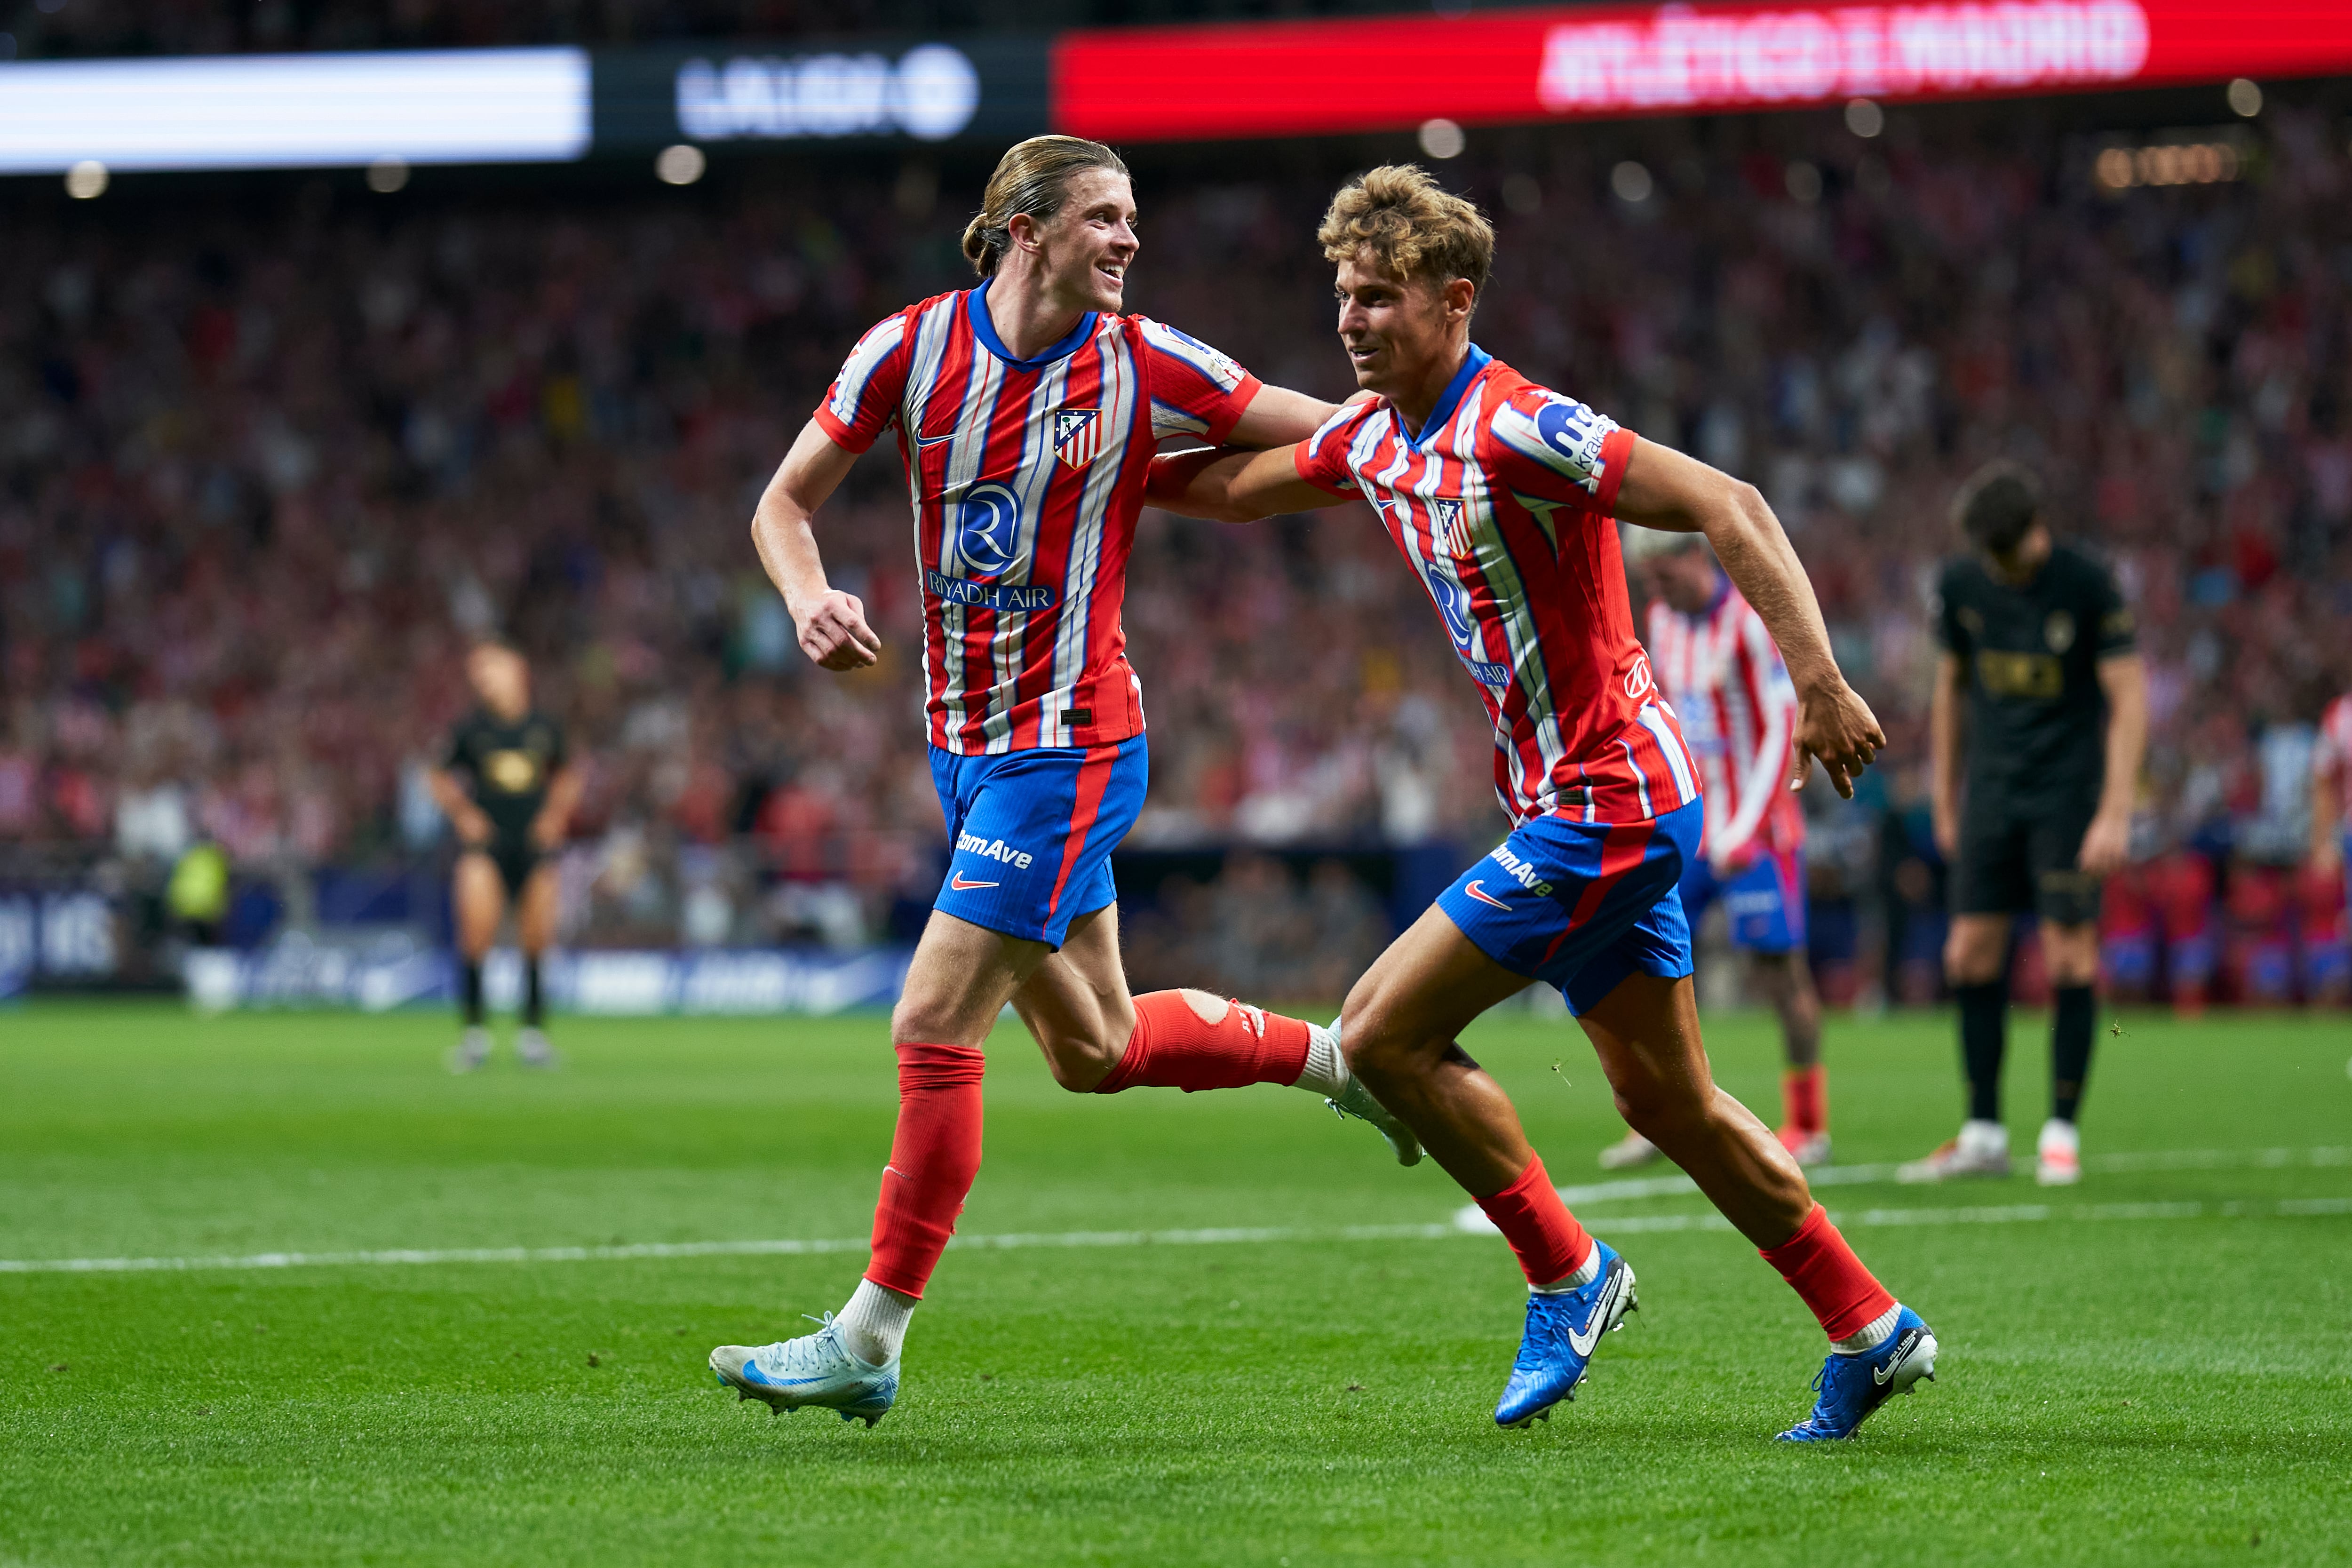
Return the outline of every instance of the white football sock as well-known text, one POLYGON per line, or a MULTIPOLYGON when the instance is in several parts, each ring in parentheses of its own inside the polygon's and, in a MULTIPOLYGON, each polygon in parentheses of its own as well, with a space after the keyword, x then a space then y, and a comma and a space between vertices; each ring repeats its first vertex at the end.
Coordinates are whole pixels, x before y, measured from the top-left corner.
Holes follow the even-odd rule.
POLYGON ((1532 1294, 1567 1293, 1591 1284, 1598 1276, 1601 1267, 1600 1247, 1596 1240, 1590 1250, 1586 1260, 1577 1270, 1549 1284, 1529 1287, 1532 1294))
POLYGON ((1832 1342, 1833 1350, 1842 1354, 1856 1354, 1874 1350, 1887 1341, 1893 1334, 1902 1310, 1899 1302, 1892 1306, 1862 1330, 1847 1338, 1832 1342))
POLYGON ((884 1366, 899 1356, 915 1300, 862 1279, 850 1299, 835 1319, 845 1349, 858 1360, 875 1367, 884 1366))
POLYGON ((1349 1086, 1350 1077, 1336 1030, 1308 1023, 1309 1037, 1305 1066, 1293 1086, 1317 1095, 1336 1098, 1349 1086))

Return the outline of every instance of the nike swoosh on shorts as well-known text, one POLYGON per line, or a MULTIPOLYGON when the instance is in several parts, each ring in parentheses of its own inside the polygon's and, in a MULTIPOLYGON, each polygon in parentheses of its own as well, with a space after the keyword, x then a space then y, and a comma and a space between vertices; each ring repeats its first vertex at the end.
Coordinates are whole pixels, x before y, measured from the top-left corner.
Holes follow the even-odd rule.
POLYGON ((950 888, 955 890, 969 890, 1000 887, 1000 883, 996 881, 969 881, 963 879, 959 874, 951 876, 950 888))
POLYGON ((1473 880, 1465 885, 1464 889, 1466 895, 1476 900, 1495 908, 1507 910, 1510 906, 1483 889, 1482 880, 1473 880))

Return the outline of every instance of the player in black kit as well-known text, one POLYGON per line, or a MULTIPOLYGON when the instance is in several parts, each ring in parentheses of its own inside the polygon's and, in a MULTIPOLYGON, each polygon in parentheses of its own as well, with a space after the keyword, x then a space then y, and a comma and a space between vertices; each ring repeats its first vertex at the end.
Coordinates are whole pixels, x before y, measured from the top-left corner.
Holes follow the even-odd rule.
POLYGON ((1934 832, 1951 870, 1952 917, 1944 965, 1958 1003, 1969 1114, 1958 1136, 1900 1173, 1906 1181, 2008 1173, 2010 1153, 2000 1106, 2000 1074, 2006 1044, 2007 963, 2012 917, 2035 912, 2053 991, 2052 1112, 2037 1141, 2037 1180, 2063 1185, 2080 1179, 2078 1111, 2093 1044, 2101 879, 2124 865, 2147 725, 2145 682, 2130 612, 2105 566, 2051 538, 2034 475, 2006 461, 1981 469, 1960 489, 1952 514, 1975 551, 1945 565, 1935 615, 1940 651, 1931 723, 1934 832), (1963 799, 1962 702, 1969 729, 1963 799))
POLYGON ((562 728, 530 704, 529 668, 520 652, 500 644, 482 643, 468 657, 467 674, 480 702, 454 729, 444 765, 430 774, 432 792, 457 830, 462 848, 455 869, 454 899, 462 971, 463 1035, 448 1058, 451 1070, 464 1073, 482 1065, 490 1045, 483 1019, 482 965, 508 907, 512 905, 524 961, 524 1001, 516 1052, 525 1066, 551 1067, 555 1058, 543 1032, 541 959, 554 933, 557 899, 555 867, 545 857, 562 843, 581 791, 577 771, 569 767, 562 728))

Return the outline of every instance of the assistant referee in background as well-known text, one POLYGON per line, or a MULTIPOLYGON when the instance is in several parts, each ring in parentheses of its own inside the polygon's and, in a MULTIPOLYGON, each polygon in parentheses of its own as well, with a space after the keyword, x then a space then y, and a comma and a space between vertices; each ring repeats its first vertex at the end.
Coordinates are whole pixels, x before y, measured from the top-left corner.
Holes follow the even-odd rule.
POLYGON ((1951 924, 1943 959, 1958 1004, 1969 1116, 1957 1137, 1900 1173, 1913 1182, 2009 1173, 2010 1156, 1999 1091, 2006 1038, 2010 940, 2015 915, 2035 913, 2053 991, 2051 1113, 2037 1140, 2036 1177, 2044 1185, 2074 1184, 2081 1176, 2077 1119, 2094 1043, 2101 879, 2124 866, 2147 729, 2145 680, 2131 616, 2108 569, 2086 554, 2053 541, 2037 478, 2021 465, 1999 461, 1972 475, 1955 498, 1952 518, 1973 549, 1943 567, 1935 615, 1939 650, 1930 725, 1935 839, 1951 869, 1951 924))

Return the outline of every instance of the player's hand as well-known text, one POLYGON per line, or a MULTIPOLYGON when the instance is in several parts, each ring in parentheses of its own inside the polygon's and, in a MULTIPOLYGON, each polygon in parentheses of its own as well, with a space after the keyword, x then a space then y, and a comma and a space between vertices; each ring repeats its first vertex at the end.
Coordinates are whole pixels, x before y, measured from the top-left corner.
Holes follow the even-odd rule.
POLYGON ((1833 687, 1801 693, 1794 735, 1790 788, 1801 790, 1810 775, 1812 762, 1818 758, 1840 796, 1850 800, 1854 794, 1853 780, 1874 761, 1877 751, 1886 744, 1885 734, 1866 703, 1841 679, 1833 687))
POLYGON ((456 819, 455 825, 461 843, 470 849, 487 847, 492 836, 492 825, 485 813, 478 808, 469 808, 456 819))
POLYGON ((2078 868, 2091 877, 2105 878, 2121 869, 2126 862, 2130 833, 2129 815, 2101 813, 2094 818, 2085 833, 2078 853, 2078 868))
POLYGON ((551 852, 560 847, 564 836, 549 817, 542 816, 534 820, 531 828, 531 837, 534 843, 541 850, 551 852))
POLYGON ((867 623, 860 598, 839 590, 828 590, 815 604, 799 627, 798 645, 812 660, 828 670, 841 671, 871 667, 877 663, 882 642, 867 623))

